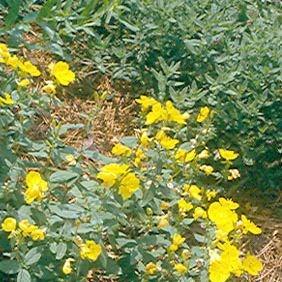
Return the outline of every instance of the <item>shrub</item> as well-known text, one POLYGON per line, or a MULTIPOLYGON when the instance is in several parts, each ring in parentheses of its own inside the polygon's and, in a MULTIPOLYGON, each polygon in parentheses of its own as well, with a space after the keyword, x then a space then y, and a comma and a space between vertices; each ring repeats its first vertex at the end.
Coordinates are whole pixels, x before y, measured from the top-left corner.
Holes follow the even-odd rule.
POLYGON ((66 132, 64 125, 57 124, 50 116, 49 126, 44 135, 34 134, 34 124, 43 109, 50 113, 53 102, 59 105, 59 100, 53 96, 53 91, 60 91, 61 87, 72 82, 75 76, 66 63, 60 62, 50 65, 48 72, 39 69, 28 61, 11 54, 5 45, 1 45, 1 68, 6 77, 1 76, 0 141, 5 153, 0 155, 2 179, 0 214, 0 244, 1 250, 0 273, 18 281, 83 281, 91 274, 97 281, 102 275, 127 281, 193 281, 199 278, 204 281, 225 281, 232 275, 256 275, 262 270, 262 264, 254 255, 245 254, 241 247, 241 241, 246 233, 260 234, 261 230, 244 215, 239 216, 239 204, 218 195, 223 182, 233 183, 241 175, 235 166, 239 156, 237 152, 223 148, 208 148, 207 143, 213 136, 213 110, 205 106, 191 115, 179 111, 171 101, 162 103, 150 97, 142 96, 137 102, 141 104, 145 127, 137 137, 125 137, 112 148, 112 157, 107 157, 88 149, 77 150, 65 145, 59 137, 66 132), (49 81, 47 85, 39 81, 40 77, 49 81))
POLYGON ((74 59, 81 70, 82 62, 88 79, 89 74, 102 74, 110 76, 115 80, 126 81, 131 84, 133 95, 147 93, 160 100, 171 99, 183 110, 208 105, 213 107, 217 113, 214 122, 217 138, 212 139, 222 146, 230 145, 241 152, 242 157, 240 166, 244 174, 244 186, 270 188, 279 188, 279 170, 281 163, 281 139, 279 114, 281 109, 279 65, 281 55, 280 40, 280 5, 274 1, 241 1, 237 0, 213 1, 164 1, 124 0, 120 1, 48 1, 43 5, 34 6, 33 1, 25 1, 18 7, 18 15, 13 8, 3 7, 3 11, 7 10, 6 24, 9 28, 9 41, 14 47, 18 47, 22 35, 29 30, 31 23, 36 23, 43 35, 43 44, 24 44, 31 48, 43 48, 56 54, 64 59, 74 59))

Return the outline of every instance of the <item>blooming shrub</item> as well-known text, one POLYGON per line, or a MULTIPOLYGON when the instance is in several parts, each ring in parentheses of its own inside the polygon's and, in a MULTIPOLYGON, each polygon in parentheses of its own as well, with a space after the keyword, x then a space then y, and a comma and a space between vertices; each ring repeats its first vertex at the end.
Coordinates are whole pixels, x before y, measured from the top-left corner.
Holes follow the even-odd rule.
MULTIPOLYGON (((143 0, 67 1, 39 1, 27 0, 18 2, 14 5, 0 1, 0 13, 9 43, 15 48, 22 44, 28 48, 40 49, 57 55, 63 60, 71 60, 77 64, 81 74, 90 85, 100 74, 110 77, 120 85, 130 83, 132 94, 149 93, 160 100, 170 98, 182 109, 186 110, 208 105, 213 107, 217 112, 213 124, 216 129, 213 141, 222 146, 232 145, 234 149, 240 151, 241 157, 238 162, 244 177, 244 184, 251 188, 260 188, 270 193, 280 187, 281 147, 281 87, 280 66, 281 50, 280 46, 281 14, 280 1, 221 0, 216 2, 212 0, 199 0, 147 1, 143 0), (36 32, 36 40, 29 45, 26 41, 26 33, 33 39, 36 32)), ((82 86, 79 93, 92 95, 92 86, 88 91, 82 86)), ((51 84, 47 89, 53 92, 51 84)))
POLYGON ((43 138, 36 139, 31 134, 36 118, 43 109, 48 112, 52 103, 61 103, 54 95, 48 95, 45 86, 49 84, 59 88, 68 85, 76 78, 66 63, 60 62, 51 66, 52 81, 45 70, 39 70, 30 63, 26 64, 31 71, 23 71, 23 59, 10 54, 6 46, 2 44, 1 71, 6 76, 1 77, 0 132, 0 162, 1 166, 0 215, 1 228, 0 235, 0 272, 20 281, 83 281, 91 274, 96 282, 102 275, 127 281, 192 281, 196 280, 218 282, 225 281, 233 276, 257 275, 263 269, 259 259, 240 248, 244 234, 261 234, 261 229, 240 212, 239 204, 220 196, 222 183, 232 184, 241 175, 235 166, 240 154, 229 148, 208 148, 207 143, 213 136, 212 126, 213 110, 206 106, 191 114, 180 112, 171 101, 161 103, 155 99, 144 96, 137 100, 141 107, 141 115, 144 119, 143 126, 137 137, 125 137, 112 148, 112 157, 107 157, 88 149, 77 150, 64 144, 60 137, 64 132, 63 127, 50 117, 49 127, 43 138), (49 81, 36 88, 31 86, 36 82, 32 80, 33 73, 40 73, 41 79, 49 81), (12 58, 17 62, 12 65, 8 62, 12 58))

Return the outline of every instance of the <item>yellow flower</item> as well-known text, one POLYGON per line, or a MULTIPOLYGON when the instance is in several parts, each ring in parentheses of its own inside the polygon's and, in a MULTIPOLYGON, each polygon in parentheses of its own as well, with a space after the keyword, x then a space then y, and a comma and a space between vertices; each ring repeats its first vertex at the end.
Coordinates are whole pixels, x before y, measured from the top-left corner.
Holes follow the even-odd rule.
POLYGON ((26 203, 29 204, 30 204, 35 200, 40 200, 43 198, 44 194, 47 190, 48 189, 47 182, 42 179, 40 174, 39 173, 34 171, 30 171, 27 175, 26 178, 26 182, 27 188, 24 194, 26 203))
POLYGON ((206 149, 205 149, 201 151, 198 156, 200 159, 207 159, 209 156, 209 151, 206 149))
POLYGON ((142 149, 140 147, 138 148, 137 149, 135 153, 135 158, 134 162, 135 166, 139 166, 142 160, 146 157, 142 149))
POLYGON ((240 177, 240 173, 238 169, 229 169, 230 176, 229 174, 228 179, 228 180, 232 180, 236 179, 240 177))
POLYGON ((168 249, 169 252, 173 252, 177 251, 179 247, 177 246, 179 245, 171 244, 168 249))
POLYGON ((19 227, 22 232, 23 236, 26 237, 30 235, 31 233, 37 229, 37 227, 29 222, 27 219, 26 219, 19 221, 19 227))
POLYGON ((148 110, 151 107, 158 103, 154 98, 145 96, 144 95, 140 95, 142 96, 138 99, 136 99, 136 102, 140 104, 141 105, 141 109, 143 112, 148 110))
POLYGON ((183 274, 187 273, 188 270, 186 266, 181 263, 176 263, 178 264, 175 264, 174 268, 178 273, 183 275, 183 274))
POLYGON ((100 245, 95 243, 93 240, 86 240, 86 242, 82 244, 81 243, 80 250, 80 255, 82 259, 88 259, 94 261, 98 260, 97 259, 100 255, 102 251, 102 249, 100 245))
POLYGON ((221 157, 228 161, 230 161, 236 159, 239 155, 239 154, 231 150, 220 149, 218 150, 221 157))
POLYGON ((185 238, 180 235, 181 234, 175 233, 172 237, 172 244, 177 246, 179 247, 184 243, 185 239, 185 238))
POLYGON ((17 69, 18 67, 23 65, 23 64, 19 58, 15 55, 11 56, 10 56, 6 58, 6 63, 7 65, 12 67, 13 69, 17 69))
POLYGON ((186 154, 185 161, 186 162, 188 162, 193 161, 196 156, 196 150, 194 149, 190 151, 186 154))
POLYGON ((31 62, 27 61, 22 64, 18 64, 18 66, 22 72, 29 74, 32 76, 37 77, 41 75, 41 73, 36 66, 34 66, 31 62))
POLYGON ((214 222, 218 229, 219 229, 228 234, 228 233, 234 229, 236 222, 237 224, 238 217, 236 213, 228 208, 228 206, 224 206, 222 205, 218 202, 213 202, 209 207, 208 212, 208 216, 211 221, 214 222))
POLYGON ((109 172, 104 172, 102 171, 98 173, 96 177, 101 180, 103 181, 103 185, 108 188, 112 187, 116 182, 117 176, 116 174, 109 172))
POLYGON ((201 123, 202 122, 205 120, 206 120, 210 113, 210 109, 209 108, 205 106, 206 107, 202 107, 201 106, 200 111, 197 117, 197 122, 201 123))
POLYGON ((30 233, 31 238, 35 241, 42 240, 44 240, 45 236, 45 235, 44 231, 36 227, 37 228, 30 233))
POLYGON ((146 132, 143 132, 140 138, 140 142, 143 147, 148 147, 151 141, 151 140, 148 136, 146 132))
POLYGON ((227 233, 226 231, 221 229, 217 229, 216 232, 216 241, 221 242, 229 242, 229 240, 228 236, 229 230, 227 233))
POLYGON ((0 63, 6 63, 7 60, 10 56, 9 50, 7 45, 2 43, 0 43, 0 63))
POLYGON ((251 255, 247 255, 242 262, 243 269, 251 275, 257 275, 262 271, 263 267, 263 266, 260 260, 255 257, 256 256, 251 255))
POLYGON ((200 207, 196 207, 193 214, 193 218, 196 220, 199 218, 207 218, 207 214, 205 210, 204 209, 200 207))
POLYGON ((24 88, 29 86, 30 84, 30 80, 28 79, 23 79, 21 80, 17 83, 19 87, 23 87, 24 88))
POLYGON ((64 264, 62 269, 63 273, 67 275, 71 273, 73 269, 72 270, 71 263, 75 261, 74 260, 73 258, 67 258, 64 264))
POLYGON ((24 193, 24 197, 27 204, 31 204, 33 201, 38 200, 42 200, 43 196, 43 194, 42 190, 41 190, 37 187, 33 187, 31 188, 27 188, 25 192, 24 193))
POLYGON ((191 185, 185 184, 183 188, 184 188, 184 191, 188 193, 190 197, 195 199, 199 201, 202 199, 201 192, 202 194, 202 190, 196 185, 191 185))
POLYGON ((16 230, 16 219, 12 218, 13 217, 9 217, 7 218, 3 221, 3 222, 1 226, 4 231, 7 232, 12 232, 16 230))
POLYGON ((185 157, 187 152, 183 149, 179 148, 175 153, 175 159, 178 161, 183 162, 185 161, 185 157))
POLYGON ((65 62, 60 61, 54 64, 50 64, 49 67, 52 76, 53 75, 55 77, 58 83, 64 86, 67 86, 75 80, 75 74, 69 69, 69 65, 65 62))
POLYGON ((210 257, 210 266, 209 270, 210 274, 210 280, 213 281, 226 281, 230 275, 230 273, 232 273, 239 277, 242 273, 242 263, 240 259, 240 254, 239 250, 228 242, 228 243, 221 244, 220 247, 222 251, 221 255, 218 254, 217 250, 214 250, 214 257, 210 257))
POLYGON ((159 229, 164 228, 168 226, 169 226, 168 215, 163 215, 165 216, 161 216, 158 223, 158 226, 157 226, 159 229))
POLYGON ((157 267, 155 263, 151 262, 149 262, 145 267, 146 273, 150 275, 154 275, 157 271, 157 267))
POLYGON ((14 104, 14 100, 12 98, 10 94, 6 93, 4 93, 4 98, 0 96, 0 106, 5 105, 12 105, 14 104))
POLYGON ((172 137, 167 136, 165 132, 162 130, 160 130, 156 135, 156 139, 164 149, 169 150, 174 148, 179 142, 179 140, 171 138, 172 137))
POLYGON ((244 227, 243 232, 245 234, 247 234, 247 232, 251 232, 251 233, 256 235, 261 234, 262 231, 261 228, 258 227, 244 215, 242 215, 241 218, 243 225, 243 229, 244 227))
POLYGON ((221 259, 217 260, 214 260, 214 261, 210 263, 209 270, 209 278, 211 282, 224 282, 228 280, 230 276, 230 274, 229 270, 224 263, 222 263, 221 259))
POLYGON ((185 124, 188 117, 188 115, 183 114, 182 115, 178 109, 176 109, 171 101, 167 101, 166 104, 166 111, 167 111, 166 115, 166 119, 167 121, 171 121, 175 122, 179 124, 185 124))
POLYGON ((219 201, 222 206, 226 206, 227 207, 231 210, 234 210, 238 208, 239 206, 239 204, 235 202, 234 202, 230 199, 226 199, 221 197, 220 199, 219 197, 219 201))
POLYGON ((129 199, 138 189, 140 184, 140 180, 138 179, 134 173, 130 172, 121 180, 118 193, 122 196, 123 200, 129 199))
POLYGON ((56 87, 54 83, 52 82, 54 81, 48 81, 46 85, 42 87, 42 91, 48 94, 55 94, 56 92, 56 87))
POLYGON ((132 151, 130 148, 120 143, 116 144, 112 149, 112 154, 116 156, 125 156, 129 157, 131 155, 132 151))
POLYGON ((214 168, 212 166, 208 165, 201 165, 200 168, 200 170, 204 172, 206 175, 210 175, 214 170, 214 168))
POLYGON ((110 187, 111 187, 115 184, 118 177, 126 173, 129 168, 129 166, 125 164, 118 164, 112 163, 102 167, 100 171, 97 175, 96 177, 101 180, 103 181, 103 185, 109 188, 110 187))
POLYGON ((208 190, 207 189, 206 194, 208 201, 209 201, 214 198, 216 197, 217 193, 217 191, 215 190, 208 190))
POLYGON ((158 102, 152 106, 152 108, 151 112, 148 113, 146 117, 146 121, 145 123, 146 125, 150 125, 157 122, 164 120, 166 116, 166 112, 162 105, 158 102))
POLYGON ((177 109, 176 109, 171 101, 167 101, 165 105, 165 106, 155 100, 156 99, 145 97, 147 96, 141 96, 141 98, 136 101, 142 105, 142 111, 146 111, 148 108, 152 107, 150 112, 147 114, 146 119, 146 125, 148 125, 161 121, 170 121, 175 122, 180 124, 184 124, 187 122, 185 121, 189 116, 186 114, 181 114, 181 112, 177 109))
POLYGON ((37 187, 44 192, 48 190, 47 182, 43 180, 40 174, 41 173, 39 173, 35 171, 31 171, 26 175, 26 179, 25 179, 27 187, 37 187))
POLYGON ((178 200, 178 208, 180 213, 185 213, 189 211, 193 208, 193 205, 192 204, 187 202, 185 199, 181 198, 182 199, 178 200))
POLYGON ((170 246, 168 247, 168 251, 170 252, 174 252, 178 250, 179 248, 180 247, 181 247, 185 240, 185 238, 180 235, 181 234, 175 233, 172 237, 172 242, 170 246))
POLYGON ((239 257, 240 255, 240 251, 234 246, 229 243, 224 243, 224 244, 220 246, 223 251, 221 255, 221 260, 222 262, 228 270, 238 276, 240 276, 242 272, 241 270, 242 268, 242 263, 239 257))

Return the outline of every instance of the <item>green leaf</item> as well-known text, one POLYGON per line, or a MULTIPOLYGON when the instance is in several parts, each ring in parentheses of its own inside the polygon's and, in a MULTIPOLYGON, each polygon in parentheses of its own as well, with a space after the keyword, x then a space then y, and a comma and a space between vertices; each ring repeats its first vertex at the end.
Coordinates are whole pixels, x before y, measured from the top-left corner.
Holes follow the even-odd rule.
POLYGON ((25 264, 27 265, 31 265, 38 262, 41 257, 41 250, 37 247, 33 248, 25 255, 24 261, 25 259, 25 264))
POLYGON ((74 219, 79 218, 84 211, 83 208, 77 206, 73 204, 71 205, 67 204, 64 204, 60 205, 50 205, 50 210, 54 213, 63 218, 68 219, 74 219))
POLYGON ((121 138, 121 143, 122 143, 127 146, 131 148, 132 148, 136 147, 138 143, 138 139, 136 137, 132 136, 126 136, 121 138))
POLYGON ((21 269, 18 274, 17 277, 17 282, 31 282, 31 277, 29 272, 25 269, 21 269))
POLYGON ((5 24, 9 26, 13 25, 16 21, 19 15, 19 12, 21 1, 17 0, 9 0, 11 1, 7 1, 9 6, 9 11, 7 17, 5 19, 5 24))
POLYGON ((55 183, 62 183, 67 182, 79 177, 79 174, 75 172, 67 171, 58 171, 54 173, 50 176, 50 182, 55 183))
POLYGON ((19 263, 15 260, 3 260, 1 261, 0 262, 0 271, 1 271, 7 274, 15 274, 19 272, 20 268, 20 267, 19 263))
POLYGON ((51 14, 52 10, 52 9, 56 3, 58 1, 56 0, 48 0, 42 7, 39 12, 37 18, 37 19, 41 19, 45 17, 47 17, 51 14))
POLYGON ((58 260, 62 259, 65 255, 67 250, 67 246, 66 243, 60 242, 57 247, 56 258, 58 260))

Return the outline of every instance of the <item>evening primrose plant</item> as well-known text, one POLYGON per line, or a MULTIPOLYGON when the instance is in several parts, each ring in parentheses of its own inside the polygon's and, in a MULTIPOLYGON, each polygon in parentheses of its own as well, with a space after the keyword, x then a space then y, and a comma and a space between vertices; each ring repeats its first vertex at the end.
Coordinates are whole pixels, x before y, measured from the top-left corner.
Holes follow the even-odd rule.
POLYGON ((67 145, 62 141, 63 126, 49 116, 50 121, 45 134, 34 137, 34 124, 43 111, 50 114, 52 104, 61 104, 54 94, 74 81, 75 75, 66 62, 52 63, 47 70, 40 69, 30 62, 11 53, 6 45, 1 45, 1 64, 0 137, 0 187, 0 278, 8 277, 21 282, 34 281, 85 281, 91 276, 95 282, 106 278, 124 281, 201 281, 223 282, 235 276, 258 275, 262 268, 261 262, 253 255, 244 251, 240 245, 244 236, 250 234, 258 235, 263 231, 245 215, 241 214, 239 204, 222 196, 222 185, 232 185, 241 175, 235 164, 240 155, 231 148, 213 148, 209 146, 213 133, 212 127, 213 109, 206 107, 187 113, 182 113, 171 101, 161 102, 143 95, 137 101, 141 106, 142 127, 136 136, 122 138, 111 150, 111 156, 104 156, 98 152, 85 148, 78 150, 67 145), (37 79, 41 81, 36 88, 37 79))

